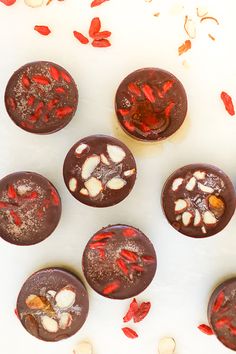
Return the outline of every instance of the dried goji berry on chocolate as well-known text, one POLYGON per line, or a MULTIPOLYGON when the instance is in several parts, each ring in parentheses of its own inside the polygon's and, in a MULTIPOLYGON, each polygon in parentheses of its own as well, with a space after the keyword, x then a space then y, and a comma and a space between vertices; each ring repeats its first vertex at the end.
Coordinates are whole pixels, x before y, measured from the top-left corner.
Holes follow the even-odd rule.
POLYGON ((128 275, 128 269, 126 264, 123 259, 119 258, 116 260, 117 267, 118 266, 125 275, 128 275))
POLYGON ((216 299, 214 305, 212 309, 213 312, 218 312, 218 311, 222 305, 225 299, 224 293, 223 291, 221 292, 220 293, 216 299))
POLYGON ((36 83, 42 85, 48 85, 50 84, 50 80, 46 77, 41 75, 36 75, 32 77, 32 80, 36 83))
POLYGON ((13 185, 9 185, 8 187, 8 191, 7 192, 9 198, 11 199, 15 199, 17 198, 17 194, 15 189, 13 185))
POLYGON ((135 331, 128 327, 126 327, 122 328, 123 333, 128 337, 128 338, 133 339, 138 337, 138 335, 135 331))
POLYGON ((50 70, 49 68, 50 74, 51 76, 54 80, 59 81, 60 75, 59 71, 54 66, 50 66, 50 70))
POLYGON ((93 238, 93 241, 99 241, 113 237, 115 235, 111 232, 103 232, 105 233, 100 233, 96 234, 93 238))
POLYGON ((133 237, 137 236, 137 233, 134 229, 130 228, 125 228, 122 233, 124 235, 122 236, 129 237, 133 237))
POLYGON ((138 258, 138 256, 135 252, 124 249, 123 248, 120 252, 120 255, 129 261, 134 262, 136 262, 138 258))
POLYGON ((114 292, 120 288, 120 281, 117 280, 113 282, 108 284, 104 287, 103 292, 104 295, 108 295, 114 292))

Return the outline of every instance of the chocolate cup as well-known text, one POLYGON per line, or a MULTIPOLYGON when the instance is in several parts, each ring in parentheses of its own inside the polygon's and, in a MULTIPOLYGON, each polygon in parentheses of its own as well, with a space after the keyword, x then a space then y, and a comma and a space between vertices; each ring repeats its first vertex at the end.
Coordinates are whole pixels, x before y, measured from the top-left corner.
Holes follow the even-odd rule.
POLYGON ((236 302, 236 277, 234 277, 225 281, 218 286, 217 286, 210 297, 207 312, 208 316, 208 320, 211 327, 218 340, 225 346, 235 351, 236 351, 236 314, 235 310, 236 302))
POLYGON ((118 88, 115 99, 115 109, 118 120, 124 132, 133 138, 143 141, 159 141, 167 138, 176 132, 182 125, 186 116, 187 110, 187 98, 185 90, 182 84, 174 75, 167 71, 157 68, 144 68, 135 71, 128 75, 121 83, 118 88))
POLYGON ((76 84, 70 74, 63 68, 57 64, 46 61, 39 61, 26 64, 17 70, 11 77, 7 85, 5 93, 5 105, 9 116, 16 125, 28 132, 39 134, 48 134, 53 133, 65 127, 72 119, 76 111, 78 103, 78 92, 76 84))
POLYGON ((212 236, 224 229, 231 219, 235 211, 235 192, 233 184, 227 175, 221 170, 213 165, 205 164, 191 164, 178 169, 170 175, 164 185, 162 192, 162 209, 169 223, 178 231, 184 235, 194 238, 204 238, 212 236), (176 220, 176 215, 174 211, 174 200, 183 199, 183 192, 187 197, 193 198, 197 193, 201 197, 205 196, 205 199, 212 194, 203 194, 200 190, 196 193, 196 189, 188 193, 184 187, 180 186, 176 193, 172 191, 172 182, 177 178, 185 178, 188 180, 193 173, 198 170, 201 171, 206 171, 207 173, 211 173, 223 181, 225 186, 219 194, 218 196, 224 201, 225 207, 224 214, 219 219, 216 225, 206 227, 206 225, 202 224, 198 227, 194 227, 192 221, 189 226, 185 226, 176 220), (202 225, 205 226, 206 232, 205 234, 201 230, 202 225))
POLYGON ((138 229, 127 225, 118 224, 116 225, 111 225, 100 230, 90 239, 86 246, 83 254, 82 265, 84 274, 87 281, 94 291, 103 296, 113 299, 123 299, 130 298, 137 295, 146 289, 150 284, 155 276, 157 263, 155 250, 150 240, 138 229))
POLYGON ((23 326, 30 334, 43 341, 54 342, 71 337, 73 335, 82 327, 87 317, 89 308, 89 304, 87 291, 80 279, 72 273, 64 269, 55 267, 57 268, 47 268, 37 271, 29 277, 23 285, 18 296, 17 303, 17 310, 18 316, 23 326), (58 332, 49 332, 43 325, 42 316, 47 316, 56 321, 59 327, 60 320, 58 319, 64 317, 66 312, 70 314, 70 321, 67 323, 69 327, 63 328, 58 327, 58 332), (64 288, 71 290, 75 293, 75 300, 72 306, 65 308, 57 307, 58 302, 56 301, 58 292, 64 288), (31 308, 27 307, 26 300, 31 295, 35 295, 40 297, 45 304, 43 307, 39 308, 31 303, 31 308), (54 297, 49 295, 48 291, 54 291, 57 293, 54 297))
POLYGON ((88 137, 83 138, 72 147, 65 158, 63 170, 64 180, 69 192, 79 201, 89 206, 96 207, 107 207, 115 205, 125 199, 131 191, 135 183, 137 170, 135 160, 131 152, 126 145, 114 137, 103 135, 93 135, 88 137), (99 163, 87 178, 83 178, 83 172, 82 168, 85 162, 91 156, 101 159, 99 163), (94 178, 101 183, 101 191, 95 196, 88 195, 82 193, 83 189, 87 194, 88 192, 85 185, 90 178, 94 178), (113 162, 108 152, 108 146, 118 147, 124 154, 124 158, 118 162, 113 162), (120 188, 112 189, 108 187, 110 182, 114 178, 122 179, 124 185, 120 188), (71 183, 72 179, 76 184, 76 188, 71 188, 71 183), (80 154, 76 153, 80 147, 85 147, 80 154), (127 171, 131 171, 132 175, 126 176, 127 171), (102 160, 102 154, 106 160, 102 160))
POLYGON ((40 242, 47 238, 55 229, 60 221, 61 213, 61 200, 57 190, 46 178, 36 173, 23 171, 10 174, 0 180, 0 237, 10 243, 17 245, 32 245, 40 242))

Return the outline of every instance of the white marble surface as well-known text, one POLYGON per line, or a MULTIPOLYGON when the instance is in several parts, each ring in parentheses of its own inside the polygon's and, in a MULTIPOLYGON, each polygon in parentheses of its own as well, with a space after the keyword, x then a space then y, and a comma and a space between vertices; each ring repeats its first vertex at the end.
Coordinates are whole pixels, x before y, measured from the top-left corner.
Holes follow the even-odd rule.
POLYGON ((36 171, 48 177, 58 188, 63 201, 63 212, 60 224, 53 235, 39 245, 19 248, 0 240, 0 350, 1 354, 71 354, 76 342, 87 339, 94 343, 94 354, 156 354, 159 339, 166 335, 175 337, 177 345, 176 354, 225 354, 230 352, 214 338, 206 336, 197 329, 198 324, 206 322, 206 309, 209 295, 213 287, 221 280, 236 273, 236 216, 219 236, 203 240, 195 240, 180 235, 169 226, 162 214, 160 203, 160 194, 163 183, 171 172, 182 165, 194 162, 204 162, 219 165, 236 183, 236 118, 227 114, 219 98, 221 90, 226 90, 236 98, 236 51, 235 36, 236 26, 235 15, 236 5, 234 0, 218 1, 203 1, 212 15, 218 18, 220 26, 213 23, 197 25, 198 32, 191 51, 182 57, 178 57, 177 48, 187 38, 182 28, 185 14, 195 16, 195 9, 199 2, 188 0, 177 3, 186 7, 182 10, 175 1, 153 0, 151 4, 141 0, 111 0, 99 7, 90 9, 90 0, 65 0, 64 4, 56 1, 46 8, 32 9, 25 6, 23 0, 17 0, 17 4, 8 8, 0 3, 0 167, 0 178, 13 171, 26 170, 36 171), (55 344, 42 342, 29 335, 21 325, 14 314, 16 297, 23 282, 32 272, 48 265, 68 265, 81 275, 81 256, 85 245, 90 236, 100 228, 111 223, 128 223, 140 228, 150 237, 156 248, 158 259, 158 270, 152 285, 137 299, 152 301, 151 313, 142 323, 132 326, 139 334, 139 338, 133 341, 126 338, 121 331, 123 315, 130 301, 112 301, 101 297, 89 289, 90 311, 88 319, 82 330, 70 339, 55 344), (121 132, 114 118, 113 100, 116 89, 122 78, 135 69, 149 66, 157 66, 173 72, 183 83, 188 94, 189 110, 186 122, 177 134, 166 141, 157 145, 135 143, 121 132), (71 123, 58 133, 48 136, 36 136, 25 132, 13 124, 6 114, 3 97, 6 84, 13 71, 27 62, 41 59, 54 61, 68 69, 78 83, 80 95, 79 109, 71 123), (127 144, 136 156, 138 168, 138 179, 132 194, 123 202, 112 208, 98 210, 84 206, 71 197, 64 184, 62 176, 62 166, 65 155, 71 146, 82 137, 95 133, 102 133, 115 135, 127 144), (73 38, 72 30, 87 31, 91 20, 95 16, 100 16, 104 28, 112 31, 112 47, 107 49, 96 49, 91 46, 83 46, 73 38), (37 24, 49 24, 53 34, 48 37, 39 36, 32 28, 37 24), (209 32, 217 37, 214 43, 208 37, 209 32), (154 17, 152 13, 161 11, 160 17, 154 17))

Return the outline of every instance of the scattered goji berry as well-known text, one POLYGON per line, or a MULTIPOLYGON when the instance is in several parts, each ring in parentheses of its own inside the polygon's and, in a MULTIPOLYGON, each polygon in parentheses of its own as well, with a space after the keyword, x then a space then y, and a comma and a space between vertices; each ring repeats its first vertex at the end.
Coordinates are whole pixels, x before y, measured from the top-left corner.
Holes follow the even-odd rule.
POLYGON ((234 115, 235 115, 234 105, 233 104, 232 99, 226 92, 222 92, 221 94, 221 98, 225 106, 225 108, 229 114, 233 116, 234 115))
POLYGON ((51 32, 50 28, 47 26, 39 25, 35 25, 34 28, 35 32, 36 31, 40 34, 46 36, 50 34, 51 32))

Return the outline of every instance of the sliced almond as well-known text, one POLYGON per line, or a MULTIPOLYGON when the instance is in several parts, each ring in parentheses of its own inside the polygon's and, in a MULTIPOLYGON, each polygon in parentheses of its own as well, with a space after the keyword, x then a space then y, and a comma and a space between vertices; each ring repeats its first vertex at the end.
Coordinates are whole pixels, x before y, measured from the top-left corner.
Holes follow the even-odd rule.
POLYGON ((82 188, 80 191, 80 194, 87 196, 89 195, 89 193, 87 189, 86 188, 82 188))
POLYGON ((214 189, 208 186, 203 185, 202 183, 198 182, 198 188, 202 191, 206 193, 213 193, 214 191, 214 189))
POLYGON ((59 322, 59 326, 61 329, 65 329, 71 326, 72 322, 72 315, 69 313, 64 312, 64 313, 61 314, 59 322))
POLYGON ((75 154, 77 155, 81 155, 88 147, 88 145, 83 143, 81 143, 75 150, 75 154))
POLYGON ((88 157, 85 161, 82 167, 82 170, 81 175, 84 180, 88 179, 96 168, 100 162, 100 156, 96 155, 91 155, 93 156, 88 157))
POLYGON ((120 147, 115 145, 109 145, 108 143, 107 147, 107 151, 110 158, 114 163, 119 163, 125 158, 126 154, 124 150, 120 147))
POLYGON ((197 182, 195 177, 192 177, 188 182, 186 186, 186 190, 191 191, 195 188, 196 184, 196 182, 197 182))
POLYGON ((41 321, 43 328, 47 331, 51 333, 56 333, 58 330, 59 329, 57 321, 48 316, 44 315, 45 316, 41 316, 41 321))
POLYGON ((208 204, 210 211, 214 213, 215 216, 220 217, 224 214, 225 209, 225 205, 223 200, 215 195, 210 195, 208 199, 208 204))
POLYGON ((180 213, 184 212, 187 208, 187 203, 186 201, 182 199, 177 199, 179 200, 175 201, 175 211, 176 213, 180 213))
POLYGON ((135 169, 130 169, 132 170, 128 170, 124 172, 124 176, 126 177, 130 177, 131 176, 135 173, 135 169))
POLYGON ((209 211, 205 211, 207 212, 204 212, 203 216, 203 220, 206 225, 215 225, 217 223, 217 219, 215 218, 214 214, 209 211))
POLYGON ((85 187, 87 188, 88 192, 91 197, 96 197, 103 189, 101 181, 95 178, 96 177, 92 177, 84 183, 85 187))
POLYGON ((194 222, 194 226, 196 227, 200 225, 202 220, 201 215, 198 209, 195 210, 194 222))
POLYGON ((77 179, 73 177, 69 180, 69 189, 71 192, 75 192, 77 188, 77 183, 78 185, 77 180, 77 179))
POLYGON ((206 175, 206 173, 201 171, 195 171, 193 175, 197 180, 200 180, 205 179, 206 175))
POLYGON ((106 187, 110 188, 108 189, 117 190, 122 189, 127 183, 126 181, 121 178, 117 177, 115 177, 113 178, 107 182, 106 187))
POLYGON ((74 354, 92 354, 93 350, 92 349, 92 345, 88 342, 83 341, 79 343, 75 346, 73 353, 74 354))
POLYGON ((203 17, 207 15, 208 14, 208 10, 204 7, 198 7, 196 10, 198 18, 199 17, 203 17))
POLYGON ((207 232, 205 227, 203 226, 201 229, 204 234, 207 232))
POLYGON ((187 211, 183 213, 182 216, 182 221, 185 227, 186 226, 190 225, 191 222, 193 217, 193 214, 187 211))
POLYGON ((47 291, 47 294, 54 298, 56 294, 56 291, 52 290, 48 290, 50 291, 47 291))
POLYGON ((47 300, 44 298, 33 294, 28 296, 25 302, 29 309, 36 309, 34 310, 44 309, 47 305, 47 300))
POLYGON ((100 155, 102 163, 104 163, 106 165, 110 165, 110 164, 108 160, 104 154, 102 154, 100 155))
POLYGON ((43 1, 45 0, 24 0, 24 1, 26 5, 34 8, 39 7, 43 5, 43 1))
POLYGON ((175 350, 176 346, 175 340, 173 338, 169 337, 164 337, 160 339, 158 347, 158 353, 161 354, 173 354, 175 350))
POLYGON ((64 287, 64 288, 60 290, 57 294, 55 298, 56 304, 60 309, 64 309, 69 308, 73 306, 75 302, 76 296, 75 292, 69 287, 64 287))
POLYGON ((175 219, 176 221, 180 221, 182 219, 182 215, 177 215, 175 219))
POLYGON ((191 19, 187 17, 189 16, 185 16, 185 19, 184 28, 186 32, 191 39, 194 39, 196 36, 196 27, 194 21, 191 19))
POLYGON ((173 181, 172 186, 172 190, 174 191, 178 190, 179 186, 183 183, 183 178, 177 178, 173 181))

